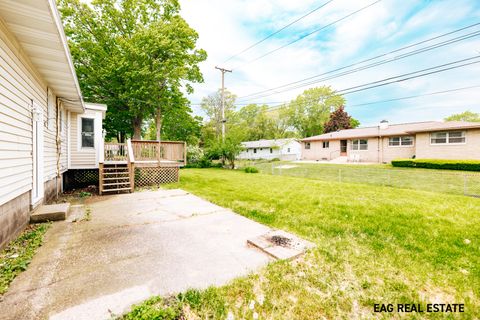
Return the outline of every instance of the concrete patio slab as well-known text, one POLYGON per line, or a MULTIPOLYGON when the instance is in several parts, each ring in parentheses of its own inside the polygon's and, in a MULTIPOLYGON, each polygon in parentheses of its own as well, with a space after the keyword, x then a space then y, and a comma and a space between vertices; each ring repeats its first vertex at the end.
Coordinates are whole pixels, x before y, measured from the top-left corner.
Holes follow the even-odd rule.
POLYGON ((62 203, 60 204, 46 205, 42 205, 31 214, 30 221, 33 223, 38 223, 52 221, 60 221, 66 219, 69 212, 70 204, 68 203, 62 203))
MULTIPOLYGON (((205 288, 211 285, 222 285, 234 278, 256 270, 274 259, 247 244, 247 239, 257 237, 268 232, 269 228, 181 190, 160 190, 94 198, 85 205, 91 212, 91 221, 77 219, 55 223, 46 234, 45 243, 40 249, 27 270, 15 279, 0 305, 0 319, 108 319, 113 314, 119 315, 128 310, 132 304, 140 302, 154 295, 164 295, 183 291, 189 288, 205 288)), ((83 207, 74 207, 77 218, 82 216, 83 207)))

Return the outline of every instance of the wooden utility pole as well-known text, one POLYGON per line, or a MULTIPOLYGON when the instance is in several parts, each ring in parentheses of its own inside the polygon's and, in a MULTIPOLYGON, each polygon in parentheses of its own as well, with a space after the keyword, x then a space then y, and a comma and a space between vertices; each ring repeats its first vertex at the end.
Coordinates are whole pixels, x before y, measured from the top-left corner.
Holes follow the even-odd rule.
POLYGON ((225 81, 224 83, 225 73, 228 72, 232 73, 232 70, 230 70, 216 66, 215 68, 221 71, 222 75, 222 80, 221 105, 221 114, 222 120, 221 118, 222 126, 222 141, 226 140, 225 139, 225 125, 226 121, 225 116, 225 81))

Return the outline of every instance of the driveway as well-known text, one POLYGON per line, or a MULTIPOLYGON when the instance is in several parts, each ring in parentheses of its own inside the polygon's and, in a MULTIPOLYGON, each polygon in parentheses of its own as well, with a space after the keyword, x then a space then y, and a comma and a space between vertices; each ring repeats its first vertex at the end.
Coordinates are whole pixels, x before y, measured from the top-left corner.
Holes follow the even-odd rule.
POLYGON ((142 301, 154 295, 163 295, 180 292, 190 288, 205 288, 212 285, 221 285, 236 277, 244 275, 268 263, 272 258, 246 244, 248 238, 256 237, 271 230, 266 227, 181 190, 160 190, 96 198, 87 205, 91 210, 91 221, 68 221, 55 223, 45 236, 45 243, 40 249, 27 270, 16 278, 0 305, 0 319, 108 319, 113 314, 119 315, 128 310, 131 305, 142 301))

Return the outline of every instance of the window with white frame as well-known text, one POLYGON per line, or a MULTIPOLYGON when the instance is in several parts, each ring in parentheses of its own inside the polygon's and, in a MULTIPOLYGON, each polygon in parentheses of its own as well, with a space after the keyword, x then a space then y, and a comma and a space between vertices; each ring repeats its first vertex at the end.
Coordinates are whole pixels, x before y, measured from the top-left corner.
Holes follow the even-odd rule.
POLYGON ((257 149, 255 147, 253 150, 253 153, 257 153, 257 149))
POLYGON ((273 148, 270 148, 270 152, 272 155, 273 151, 273 148))
POLYGON ((351 145, 351 150, 368 150, 368 140, 364 139, 358 139, 356 140, 352 140, 351 145))
POLYGON ((310 142, 306 142, 305 145, 305 149, 308 150, 312 147, 311 146, 310 142))
POLYGON ((431 134, 431 144, 460 144, 465 143, 466 139, 465 138, 465 131, 448 131, 446 132, 436 132, 431 134))
POLYGON ((323 141, 323 147, 324 149, 329 148, 329 141, 323 141))
POLYGON ((88 118, 84 117, 86 118, 81 118, 81 147, 84 148, 94 148, 94 119, 92 118, 88 118))
POLYGON ((411 136, 400 136, 398 137, 390 137, 389 140, 389 146, 413 146, 413 137, 411 136))

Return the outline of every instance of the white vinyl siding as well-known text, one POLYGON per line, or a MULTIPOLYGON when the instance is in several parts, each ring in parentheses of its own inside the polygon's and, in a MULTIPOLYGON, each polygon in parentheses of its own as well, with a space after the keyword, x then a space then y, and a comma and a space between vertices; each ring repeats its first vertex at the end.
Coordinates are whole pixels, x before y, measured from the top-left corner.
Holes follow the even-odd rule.
POLYGON ((46 105, 46 93, 44 87, 32 76, 30 67, 21 56, 14 39, 6 30, 5 26, 0 22, 0 205, 5 203, 32 189, 33 178, 32 169, 32 125, 31 98, 41 105, 46 105))
MULTIPOLYGON (((70 152, 71 150, 70 168, 96 168, 96 149, 92 148, 81 148, 81 118, 87 116, 83 114, 71 113, 70 116, 70 152)), ((91 116, 96 113, 87 113, 91 116)))
MULTIPOLYGON (((47 182, 56 176, 57 171, 56 119, 56 98, 54 92, 51 93, 52 107, 49 111, 47 104, 47 86, 39 74, 32 66, 30 62, 19 49, 19 45, 0 19, 0 205, 5 203, 32 189, 33 181, 33 154, 32 99, 43 111, 43 119, 38 123, 43 127, 44 154, 43 181, 47 182), (49 123, 49 113, 54 117, 49 123)), ((60 159, 60 166, 67 168, 66 155, 60 159)))

